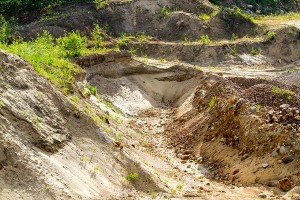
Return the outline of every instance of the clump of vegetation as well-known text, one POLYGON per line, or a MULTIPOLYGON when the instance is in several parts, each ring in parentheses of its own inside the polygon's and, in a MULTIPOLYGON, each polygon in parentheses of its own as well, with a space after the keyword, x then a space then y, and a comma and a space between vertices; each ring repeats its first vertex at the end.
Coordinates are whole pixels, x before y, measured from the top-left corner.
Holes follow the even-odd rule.
POLYGON ((210 109, 215 107, 216 101, 217 101, 217 97, 215 96, 214 95, 209 103, 209 107, 210 109))
POLYGON ((94 86, 88 84, 87 87, 88 88, 92 95, 96 96, 97 94, 97 88, 94 86))
POLYGON ((250 53, 253 55, 258 55, 260 52, 258 48, 254 47, 252 47, 250 53))
POLYGON ((279 95, 286 96, 288 100, 290 100, 292 96, 296 95, 294 94, 296 93, 290 90, 283 89, 277 86, 273 86, 272 89, 272 93, 279 95))
POLYGON ((129 41, 135 38, 135 37, 126 33, 122 33, 121 35, 117 40, 117 47, 121 49, 122 48, 126 47, 128 45, 129 41))
POLYGON ((105 43, 102 34, 103 36, 105 32, 102 30, 98 24, 97 23, 92 31, 91 36, 92 34, 92 45, 93 43, 94 47, 99 48, 104 47, 105 43))
POLYGON ((1 109, 3 105, 3 102, 0 98, 0 109, 1 109))
POLYGON ((4 43, 8 42, 8 40, 12 32, 13 27, 12 23, 9 23, 0 13, 0 42, 4 43))
POLYGON ((269 40, 274 40, 276 36, 276 33, 273 31, 268 31, 267 36, 266 34, 266 39, 269 40))
POLYGON ((58 44, 63 51, 65 51, 65 55, 68 57, 77 57, 82 55, 82 54, 86 49, 86 41, 87 41, 86 37, 82 37, 79 32, 71 32, 69 33, 63 37, 58 38, 57 41, 58 44))
POLYGON ((208 35, 203 35, 199 37, 201 38, 197 41, 204 44, 208 44, 211 43, 211 40, 208 35))
POLYGON ((105 7, 109 5, 108 1, 106 0, 93 0, 94 4, 95 4, 97 9, 100 9, 105 7))
POLYGON ((231 41, 234 41, 238 39, 238 36, 234 33, 232 33, 231 41))
POLYGON ((134 182, 138 181, 139 176, 138 173, 131 173, 127 175, 126 174, 125 179, 130 182, 134 182))
MULTIPOLYGON (((42 35, 39 35, 36 39, 32 41, 26 42, 22 40, 16 40, 11 44, 0 43, 0 48, 1 48, 10 52, 18 55, 27 60, 34 68, 38 73, 47 78, 53 83, 57 86, 65 93, 70 93, 73 89, 74 78, 73 75, 74 73, 79 71, 79 68, 74 65, 67 59, 67 53, 65 49, 73 45, 67 46, 69 45, 64 46, 55 44, 55 40, 49 33, 45 31, 42 35)), ((70 40, 64 39, 59 39, 66 42, 70 40)), ((73 52, 73 50, 70 51, 73 52)))
POLYGON ((160 11, 161 16, 163 17, 168 15, 173 11, 171 9, 166 6, 163 6, 160 11))

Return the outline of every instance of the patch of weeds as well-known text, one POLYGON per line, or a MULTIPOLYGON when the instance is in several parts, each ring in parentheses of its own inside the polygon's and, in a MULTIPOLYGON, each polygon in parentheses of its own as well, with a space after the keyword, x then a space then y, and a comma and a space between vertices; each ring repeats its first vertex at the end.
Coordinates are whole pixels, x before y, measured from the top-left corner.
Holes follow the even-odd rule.
POLYGON ((199 37, 201 38, 197 41, 204 44, 208 44, 211 43, 211 40, 208 35, 204 35, 199 37))
POLYGON ((129 174, 124 177, 127 181, 132 182, 134 182, 138 181, 139 176, 138 173, 131 173, 129 174))
POLYGON ((266 39, 269 40, 274 40, 276 36, 276 33, 273 31, 268 31, 267 36, 266 34, 266 39))
POLYGON ((260 52, 258 48, 254 47, 252 47, 250 52, 252 55, 256 55, 260 54, 260 52))
POLYGON ((90 159, 86 156, 81 156, 81 160, 85 162, 88 162, 90 159))
POLYGON ((5 19, 0 13, 0 42, 4 43, 8 42, 8 40, 11 36, 13 29, 13 24, 5 19))
POLYGON ((97 88, 94 86, 88 84, 87 87, 88 88, 92 95, 96 96, 97 94, 97 88))
POLYGON ((124 136, 120 133, 116 133, 114 137, 114 140, 117 142, 121 142, 121 141, 123 137, 124 136))
POLYGON ((57 42, 60 47, 65 53, 66 56, 69 57, 77 57, 82 55, 82 54, 86 49, 86 37, 81 36, 79 32, 77 31, 75 32, 71 32, 64 36, 57 39, 57 42))
POLYGON ((38 116, 34 115, 33 121, 32 121, 36 126, 41 127, 40 123, 41 124, 40 118, 39 120, 38 116))
POLYGON ((130 40, 134 39, 135 37, 130 35, 126 33, 122 33, 121 35, 117 40, 117 46, 119 49, 123 48, 127 46, 130 40))
POLYGON ((133 56, 136 56, 136 53, 138 49, 137 49, 133 47, 131 47, 128 52, 133 56))
POLYGON ((143 34, 137 34, 136 38, 137 37, 139 41, 139 42, 143 44, 147 42, 147 35, 146 37, 145 33, 141 33, 143 34))
POLYGON ((105 45, 104 38, 103 40, 103 35, 105 35, 105 31, 101 29, 99 25, 97 23, 92 31, 91 35, 92 37, 92 42, 94 46, 94 47, 99 48, 104 47, 105 45))
POLYGON ((94 172, 98 172, 100 169, 101 168, 97 165, 94 165, 92 168, 94 172))
POLYGON ((71 101, 75 103, 76 105, 78 103, 79 99, 77 96, 72 96, 71 99, 71 101))
POLYGON ((276 86, 273 86, 272 89, 272 93, 279 95, 286 96, 289 101, 292 97, 292 96, 296 95, 294 94, 296 93, 290 90, 282 89, 276 86))
POLYGON ((172 194, 176 194, 177 193, 176 189, 172 188, 171 191, 172 194))
POLYGON ((164 63, 165 62, 165 58, 161 57, 160 60, 160 62, 164 63))
POLYGON ((202 14, 198 15, 199 18, 205 20, 211 19, 210 18, 211 16, 205 13, 200 13, 202 14))
POLYGON ((180 192, 183 186, 183 183, 181 183, 177 185, 176 187, 180 192))
POLYGON ((183 41, 185 44, 190 43, 190 41, 187 35, 185 33, 183 41))
POLYGON ((101 9, 109 5, 108 0, 93 0, 94 3, 97 9, 101 9))
MULTIPOLYGON (((70 93, 73 89, 74 79, 73 74, 79 71, 79 67, 72 64, 66 57, 66 48, 70 48, 74 45, 69 45, 70 43, 66 42, 66 39, 57 39, 60 41, 60 45, 58 45, 54 38, 46 30, 42 35, 38 35, 38 36, 35 40, 26 42, 21 39, 15 40, 13 43, 9 44, 0 43, 0 48, 12 53, 16 54, 29 62, 39 74, 48 79, 59 88, 62 92, 66 94, 70 93)), ((71 50, 72 52, 75 50, 71 50)))
POLYGON ((238 39, 238 36, 234 33, 232 33, 231 41, 234 41, 238 39))
POLYGON ((260 112, 260 111, 262 107, 262 105, 261 104, 257 104, 256 107, 256 111, 259 112, 260 112))
POLYGON ((3 102, 0 98, 0 110, 1 110, 3 106, 3 102))
POLYGON ((214 95, 209 103, 209 107, 210 109, 215 107, 216 101, 217 101, 217 97, 215 96, 214 95))
POLYGON ((163 6, 160 11, 161 16, 163 17, 169 15, 172 11, 169 7, 165 6, 163 6))

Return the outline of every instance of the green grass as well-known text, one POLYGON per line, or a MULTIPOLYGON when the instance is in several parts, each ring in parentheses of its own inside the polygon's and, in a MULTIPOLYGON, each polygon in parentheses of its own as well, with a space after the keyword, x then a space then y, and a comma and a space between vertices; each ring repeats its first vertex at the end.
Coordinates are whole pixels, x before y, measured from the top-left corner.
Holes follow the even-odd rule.
POLYGON ((257 22, 267 20, 287 20, 300 19, 300 13, 290 12, 289 13, 281 14, 274 14, 262 16, 258 16, 254 18, 254 21, 257 22))
POLYGON ((212 42, 208 35, 202 35, 204 36, 200 36, 200 38, 197 42, 205 44, 208 44, 212 42))
POLYGON ((217 100, 217 97, 215 96, 214 95, 209 103, 209 108, 214 108, 217 100))
POLYGON ((108 0, 93 0, 94 4, 95 4, 97 9, 100 9, 105 7, 109 5, 108 0))
POLYGON ((139 176, 138 173, 131 173, 127 175, 126 174, 125 179, 130 182, 134 182, 138 181, 139 176))
MULTIPOLYGON (((79 68, 72 64, 66 57, 70 55, 68 52, 67 46, 63 46, 55 44, 55 40, 48 32, 44 32, 43 35, 38 36, 36 40, 31 41, 27 42, 20 40, 15 40, 12 44, 8 44, 0 43, 0 48, 12 53, 16 54, 28 61, 34 68, 37 72, 49 80, 58 87, 65 93, 69 93, 73 88, 74 77, 73 76, 74 73, 79 71, 79 68)), ((65 41, 64 37, 59 40, 65 41)))
POLYGON ((275 86, 273 86, 272 89, 272 93, 283 96, 286 96, 289 101, 293 95, 294 96, 295 94, 296 93, 290 90, 283 89, 279 87, 275 86))
POLYGON ((266 34, 266 39, 269 40, 274 40, 276 36, 276 33, 272 31, 268 31, 267 36, 266 34))

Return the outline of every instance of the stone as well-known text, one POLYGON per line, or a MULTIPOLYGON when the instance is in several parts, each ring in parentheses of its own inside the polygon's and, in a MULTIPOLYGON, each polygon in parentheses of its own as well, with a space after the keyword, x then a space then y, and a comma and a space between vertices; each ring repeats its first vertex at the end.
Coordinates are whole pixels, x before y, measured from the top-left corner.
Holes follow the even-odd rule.
POLYGON ((263 162, 262 167, 265 168, 269 167, 269 164, 268 163, 264 163, 263 162))
POLYGON ((190 155, 184 155, 180 158, 183 160, 188 160, 190 157, 190 155))
POLYGON ((280 108, 283 110, 285 110, 289 108, 291 106, 288 104, 284 104, 280 105, 280 108))
POLYGON ((295 158, 295 156, 291 155, 286 155, 288 156, 284 156, 282 159, 283 163, 287 164, 288 163, 292 162, 295 158))
POLYGON ((288 150, 285 146, 281 146, 279 150, 279 152, 281 155, 285 155, 288 151, 288 150))
POLYGON ((277 185, 279 181, 277 180, 270 180, 267 185, 270 187, 277 187, 277 185))
POLYGON ((289 191, 291 188, 293 183, 292 182, 289 178, 286 178, 279 180, 277 186, 278 188, 285 192, 289 191))
POLYGON ((267 198, 267 195, 263 193, 261 193, 257 196, 260 198, 267 198))
POLYGON ((237 174, 237 173, 241 170, 237 169, 233 171, 233 175, 237 174))

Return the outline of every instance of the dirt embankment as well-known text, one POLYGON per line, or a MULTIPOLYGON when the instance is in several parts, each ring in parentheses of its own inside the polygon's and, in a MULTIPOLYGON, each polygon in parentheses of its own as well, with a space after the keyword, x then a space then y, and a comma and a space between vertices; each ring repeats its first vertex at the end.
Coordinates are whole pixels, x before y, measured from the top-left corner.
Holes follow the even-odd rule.
MULTIPOLYGON (((275 187, 280 179, 288 178, 289 183, 299 184, 299 138, 300 134, 299 97, 299 87, 291 88, 277 82, 262 80, 238 78, 233 78, 229 80, 225 80, 220 77, 209 76, 203 79, 196 91, 193 101, 193 109, 184 115, 176 118, 172 124, 170 124, 168 132, 173 141, 171 142, 176 149, 180 157, 186 149, 192 149, 195 151, 193 159, 199 159, 196 155, 200 154, 203 159, 199 160, 200 162, 217 163, 218 168, 211 174, 212 179, 223 180, 227 183, 237 183, 246 184, 261 183, 275 187), (279 93, 276 89, 280 88, 279 93)), ((175 110, 180 113, 183 108, 179 108, 175 110)), ((285 187, 279 184, 278 187, 285 187)))
POLYGON ((79 97, 71 101, 59 92, 46 80, 38 75, 31 66, 18 57, 1 50, 0 55, 0 143, 0 199, 74 199, 123 198, 133 191, 161 191, 160 186, 156 185, 145 170, 140 167, 133 158, 116 147, 114 141, 102 130, 104 130, 89 113, 93 111, 100 116, 107 116, 107 113, 97 107, 93 108, 91 104, 79 97), (139 173, 136 184, 131 185, 123 178, 130 173, 139 173), (78 104, 83 101, 84 107, 78 104))

